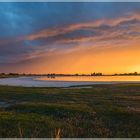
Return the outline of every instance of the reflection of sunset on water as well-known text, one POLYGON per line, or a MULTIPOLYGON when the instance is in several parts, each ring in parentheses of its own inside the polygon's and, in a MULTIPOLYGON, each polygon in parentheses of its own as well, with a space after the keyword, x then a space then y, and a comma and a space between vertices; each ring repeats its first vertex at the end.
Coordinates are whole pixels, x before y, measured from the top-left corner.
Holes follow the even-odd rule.
POLYGON ((101 81, 105 81, 103 82, 109 81, 107 82, 118 81, 140 81, 140 76, 58 76, 51 78, 52 77, 47 77, 43 76, 45 77, 36 78, 37 80, 48 81, 99 81, 97 82, 101 81))

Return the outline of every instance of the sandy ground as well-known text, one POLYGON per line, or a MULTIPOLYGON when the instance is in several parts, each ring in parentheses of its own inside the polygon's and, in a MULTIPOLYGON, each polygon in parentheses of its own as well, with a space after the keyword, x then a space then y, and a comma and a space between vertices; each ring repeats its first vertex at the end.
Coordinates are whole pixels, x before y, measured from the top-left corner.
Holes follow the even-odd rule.
POLYGON ((95 81, 91 82, 93 81, 88 82, 76 81, 46 81, 36 80, 36 77, 20 77, 16 78, 6 78, 0 79, 0 85, 18 86, 29 87, 63 87, 78 86, 86 85, 99 84, 109 84, 124 83, 137 83, 135 82, 116 82, 118 81, 114 82, 97 82, 95 81))

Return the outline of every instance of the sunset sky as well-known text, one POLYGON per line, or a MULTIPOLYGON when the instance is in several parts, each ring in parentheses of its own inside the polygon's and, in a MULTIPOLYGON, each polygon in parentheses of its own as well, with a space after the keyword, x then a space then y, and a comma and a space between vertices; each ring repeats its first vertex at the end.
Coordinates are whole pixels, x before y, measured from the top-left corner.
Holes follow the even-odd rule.
POLYGON ((0 72, 10 73, 8 72, 29 73, 81 73, 102 72, 106 74, 129 72, 140 72, 140 3, 102 3, 104 2, 96 3, 92 2, 74 3, 70 2, 64 3, 49 3, 0 3, 0 72))

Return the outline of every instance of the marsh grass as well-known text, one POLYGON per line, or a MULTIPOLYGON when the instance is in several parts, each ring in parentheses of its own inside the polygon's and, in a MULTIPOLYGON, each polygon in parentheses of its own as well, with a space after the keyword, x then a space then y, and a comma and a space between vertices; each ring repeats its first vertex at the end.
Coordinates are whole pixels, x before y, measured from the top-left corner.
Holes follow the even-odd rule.
POLYGON ((140 111, 139 113, 140 105, 140 84, 119 84, 115 85, 93 85, 92 88, 79 89, 73 88, 68 89, 58 88, 30 88, 20 87, 0 86, 0 102, 5 102, 10 104, 6 107, 0 107, 0 137, 17 137, 22 138, 29 137, 33 138, 40 137, 50 137, 59 139, 61 137, 136 137, 134 138, 140 137, 140 111))

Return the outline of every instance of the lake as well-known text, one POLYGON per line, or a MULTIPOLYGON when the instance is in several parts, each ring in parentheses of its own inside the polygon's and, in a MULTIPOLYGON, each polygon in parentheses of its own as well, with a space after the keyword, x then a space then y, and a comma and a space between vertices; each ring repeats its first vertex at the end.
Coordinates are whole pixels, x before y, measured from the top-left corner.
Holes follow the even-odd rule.
POLYGON ((0 85, 18 86, 31 87, 63 87, 78 86, 87 85, 104 84, 108 84, 125 83, 140 83, 140 76, 58 76, 54 78, 49 78, 45 76, 29 76, 27 77, 8 78, 4 78, 0 79, 0 85))

